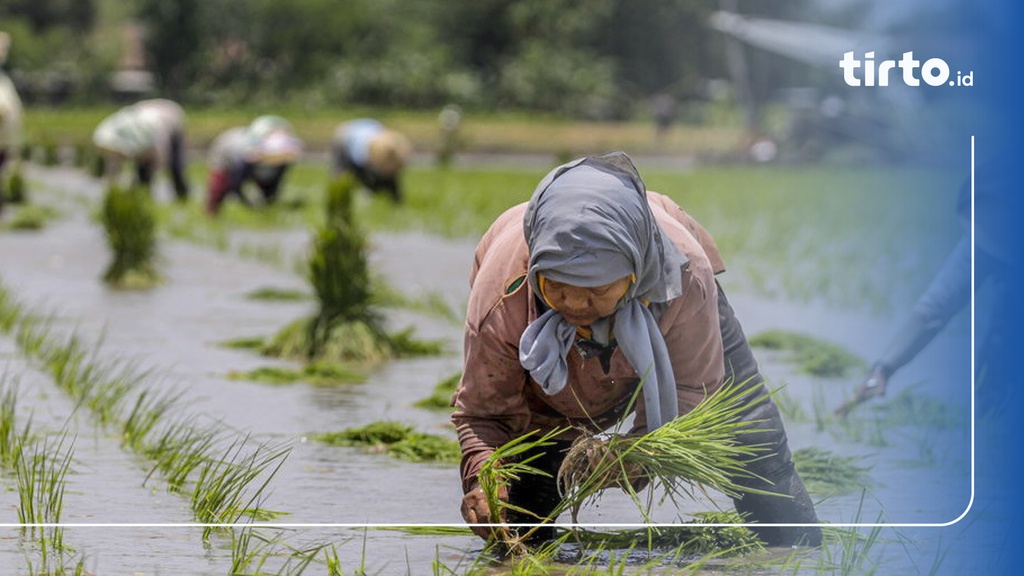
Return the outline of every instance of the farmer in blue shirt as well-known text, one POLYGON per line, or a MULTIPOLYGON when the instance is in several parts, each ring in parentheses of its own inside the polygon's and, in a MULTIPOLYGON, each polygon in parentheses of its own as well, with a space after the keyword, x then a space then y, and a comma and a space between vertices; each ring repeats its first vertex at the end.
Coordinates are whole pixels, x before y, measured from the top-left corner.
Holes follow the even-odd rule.
POLYGON ((333 134, 330 145, 330 157, 332 173, 334 177, 349 171, 368 189, 374 192, 385 192, 396 202, 401 202, 402 194, 399 180, 401 172, 408 161, 412 148, 408 139, 399 132, 387 128, 378 121, 371 119, 357 119, 340 124, 333 134))

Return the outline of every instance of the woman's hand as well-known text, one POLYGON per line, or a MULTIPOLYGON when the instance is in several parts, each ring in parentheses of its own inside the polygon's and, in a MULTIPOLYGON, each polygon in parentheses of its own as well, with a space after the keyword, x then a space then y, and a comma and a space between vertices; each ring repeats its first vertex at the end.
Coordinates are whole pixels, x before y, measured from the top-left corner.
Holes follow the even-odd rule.
MULTIPOLYGON (((470 526, 471 530, 485 541, 494 538, 496 528, 480 524, 503 522, 503 519, 492 520, 486 496, 482 488, 476 483, 469 492, 464 495, 461 505, 461 512, 464 519, 470 526)), ((498 495, 500 500, 504 502, 508 501, 507 487, 501 486, 498 495)))

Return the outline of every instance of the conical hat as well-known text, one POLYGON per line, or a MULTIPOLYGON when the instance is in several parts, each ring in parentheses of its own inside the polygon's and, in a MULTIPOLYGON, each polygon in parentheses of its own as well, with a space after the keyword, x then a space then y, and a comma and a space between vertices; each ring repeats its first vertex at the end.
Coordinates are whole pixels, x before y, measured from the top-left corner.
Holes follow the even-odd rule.
POLYGON ((276 130, 268 134, 251 149, 249 159, 256 163, 267 165, 279 165, 292 163, 299 159, 302 151, 302 141, 286 130, 276 130))
POLYGON ((369 146, 369 167, 378 175, 384 177, 392 177, 400 171, 408 160, 412 150, 411 144, 405 136, 393 130, 384 130, 372 139, 369 146))

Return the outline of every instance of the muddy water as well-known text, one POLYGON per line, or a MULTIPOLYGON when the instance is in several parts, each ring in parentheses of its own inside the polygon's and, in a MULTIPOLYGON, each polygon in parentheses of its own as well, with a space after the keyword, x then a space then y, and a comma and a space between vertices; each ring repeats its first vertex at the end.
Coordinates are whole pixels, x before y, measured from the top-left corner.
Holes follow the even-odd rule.
MULTIPOLYGON (((389 310, 388 321, 397 328, 413 325, 421 337, 444 339, 451 353, 439 357, 395 362, 380 369, 364 384, 327 388, 304 385, 274 386, 226 378, 227 373, 284 363, 216 345, 228 339, 268 335, 312 310, 312 303, 247 301, 245 293, 261 287, 307 289, 302 279, 284 269, 179 241, 162 240, 160 268, 168 282, 155 290, 139 293, 110 291, 98 280, 109 258, 101 228, 68 198, 97 199, 98 184, 70 171, 32 171, 39 197, 63 205, 64 217, 40 232, 0 234, 0 279, 29 309, 56 312, 60 330, 75 330, 109 356, 134 360, 159 372, 146 385, 183 390, 190 411, 255 438, 291 443, 293 450, 273 482, 265 508, 287 513, 277 519, 289 544, 335 543, 346 574, 363 565, 370 574, 429 574, 435 558, 452 567, 468 562, 480 547, 475 537, 430 537, 370 528, 313 527, 309 524, 459 524, 459 477, 455 465, 411 464, 353 449, 325 447, 305 440, 310 433, 332 431, 384 419, 405 421, 424 431, 452 436, 445 414, 415 408, 414 403, 430 394, 435 384, 460 369, 461 325, 438 317, 405 310, 389 310)), ((204 546, 199 528, 189 526, 115 527, 118 523, 177 524, 190 522, 187 500, 167 493, 159 481, 143 485, 148 464, 120 449, 118 439, 98 428, 87 413, 75 413, 69 401, 46 377, 27 367, 9 337, 0 338, 6 373, 20 379, 21 405, 50 430, 66 427, 75 438, 75 463, 65 502, 65 522, 107 525, 68 528, 64 540, 84 556, 87 569, 97 574, 226 574, 230 566, 230 542, 220 536, 204 546)), ((812 421, 789 423, 792 448, 817 447, 860 457, 876 485, 862 502, 859 494, 828 499, 818 504, 819 517, 828 522, 944 523, 953 520, 967 507, 970 495, 970 458, 967 430, 941 431, 907 428, 885 431, 885 446, 851 442, 831 431, 817 429, 812 421)), ((473 244, 412 233, 373 236, 372 267, 406 294, 440 293, 455 310, 465 306, 473 244)), ((764 301, 748 294, 729 295, 749 335, 768 329, 798 330, 833 340, 870 359, 893 330, 895 318, 876 318, 820 307, 764 301)), ((965 407, 969 398, 962 384, 969 368, 950 378, 948 358, 961 354, 961 342, 942 336, 900 377, 906 382, 932 382, 923 392, 965 407)), ((830 409, 854 383, 818 380, 797 374, 778 356, 761 355, 764 372, 812 413, 816 402, 830 409)), ((934 556, 942 543, 927 529, 906 528, 913 552, 895 541, 874 551, 895 572, 912 573, 934 556)), ((623 496, 610 493, 580 517, 585 522, 637 522, 641 519, 623 496)), ((302 254, 309 241, 303 232, 261 233, 235 237, 234 242, 272 244, 288 255, 302 254)), ((16 527, 0 530, 0 566, 25 566, 16 527)), ((663 506, 654 516, 659 521, 687 520, 690 512, 710 510, 714 503, 701 500, 677 511, 663 506)), ((0 493, 1 522, 17 523, 15 493, 0 493)))

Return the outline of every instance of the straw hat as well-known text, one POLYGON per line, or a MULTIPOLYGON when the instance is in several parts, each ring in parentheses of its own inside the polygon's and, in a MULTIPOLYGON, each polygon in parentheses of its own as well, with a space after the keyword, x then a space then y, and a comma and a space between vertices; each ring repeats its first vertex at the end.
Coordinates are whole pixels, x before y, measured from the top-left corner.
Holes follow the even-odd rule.
POLYGON ((403 135, 395 131, 386 129, 381 132, 370 141, 369 148, 369 167, 376 174, 383 177, 393 177, 403 168, 411 153, 412 147, 408 139, 403 135))

